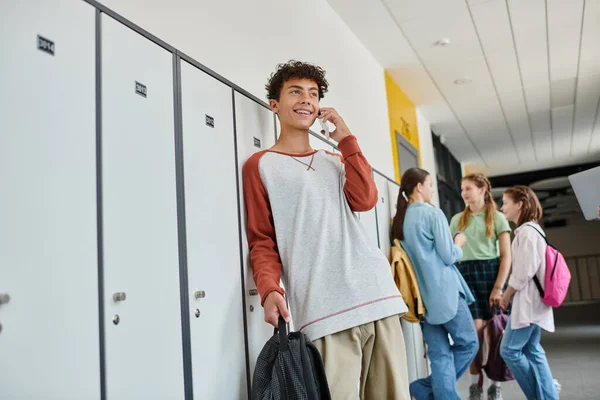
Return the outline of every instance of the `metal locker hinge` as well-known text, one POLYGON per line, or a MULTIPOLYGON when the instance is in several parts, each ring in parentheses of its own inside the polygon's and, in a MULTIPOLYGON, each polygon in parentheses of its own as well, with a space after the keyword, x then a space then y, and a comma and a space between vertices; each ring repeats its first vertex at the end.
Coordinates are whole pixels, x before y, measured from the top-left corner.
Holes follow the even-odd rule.
POLYGON ((125 301, 127 297, 125 292, 117 292, 112 295, 114 303, 115 302, 118 302, 125 301))

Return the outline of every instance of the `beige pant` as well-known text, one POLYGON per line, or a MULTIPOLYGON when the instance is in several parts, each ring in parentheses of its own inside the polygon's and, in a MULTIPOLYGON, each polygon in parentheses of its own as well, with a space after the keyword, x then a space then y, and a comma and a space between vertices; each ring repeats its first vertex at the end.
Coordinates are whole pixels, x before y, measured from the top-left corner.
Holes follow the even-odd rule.
POLYGON ((322 356, 331 394, 333 400, 410 400, 405 345, 404 339, 399 317, 396 315, 327 336, 313 342, 322 356))

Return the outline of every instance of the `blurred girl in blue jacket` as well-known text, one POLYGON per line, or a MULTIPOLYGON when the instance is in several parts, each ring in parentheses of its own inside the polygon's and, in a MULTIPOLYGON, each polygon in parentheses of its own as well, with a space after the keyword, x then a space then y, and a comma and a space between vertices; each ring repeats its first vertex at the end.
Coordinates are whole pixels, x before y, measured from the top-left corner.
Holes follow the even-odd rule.
POLYGON ((423 334, 428 346, 428 354, 431 364, 431 376, 413 382, 410 387, 411 395, 417 400, 444 399, 461 399, 456 387, 456 382, 464 373, 474 358, 478 348, 478 338, 468 306, 474 299, 462 276, 454 265, 462 256, 462 247, 466 242, 465 234, 459 233, 452 240, 447 220, 442 211, 430 205, 433 191, 432 178, 428 172, 419 168, 412 168, 403 173, 397 205, 397 213, 393 220, 392 233, 393 239, 399 239, 413 264, 426 310, 425 320, 423 324, 423 334), (448 333, 452 337, 453 345, 449 342, 448 333))

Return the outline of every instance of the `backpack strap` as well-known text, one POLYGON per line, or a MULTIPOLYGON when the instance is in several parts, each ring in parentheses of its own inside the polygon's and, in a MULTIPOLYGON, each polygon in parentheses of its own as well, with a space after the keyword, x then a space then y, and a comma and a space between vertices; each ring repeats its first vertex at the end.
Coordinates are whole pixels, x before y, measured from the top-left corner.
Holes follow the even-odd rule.
POLYGON ((529 224, 525 224, 525 225, 530 227, 534 229, 540 234, 548 246, 548 244, 549 244, 545 235, 539 230, 534 226, 529 224))
MULTIPOLYGON (((533 279, 534 282, 542 299, 545 297, 545 293, 543 288, 536 274, 534 274, 533 279)), ((546 236, 541 233, 535 226, 529 224, 525 224, 525 226, 528 226, 536 230, 544 240, 547 245, 549 245, 546 236)))

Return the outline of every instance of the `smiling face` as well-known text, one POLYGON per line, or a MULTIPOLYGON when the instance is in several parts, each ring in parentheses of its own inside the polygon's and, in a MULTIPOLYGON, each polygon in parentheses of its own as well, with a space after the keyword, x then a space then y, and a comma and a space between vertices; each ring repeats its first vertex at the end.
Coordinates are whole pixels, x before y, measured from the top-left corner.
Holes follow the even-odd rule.
POLYGON ((271 109, 278 114, 283 131, 284 127, 300 130, 308 130, 314 123, 318 115, 319 109, 319 91, 316 82, 306 79, 290 79, 284 83, 280 93, 279 100, 270 100, 271 109))

